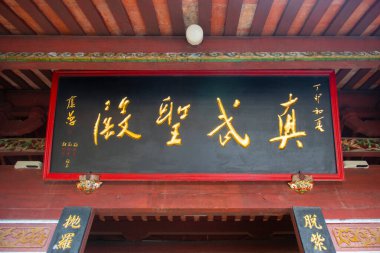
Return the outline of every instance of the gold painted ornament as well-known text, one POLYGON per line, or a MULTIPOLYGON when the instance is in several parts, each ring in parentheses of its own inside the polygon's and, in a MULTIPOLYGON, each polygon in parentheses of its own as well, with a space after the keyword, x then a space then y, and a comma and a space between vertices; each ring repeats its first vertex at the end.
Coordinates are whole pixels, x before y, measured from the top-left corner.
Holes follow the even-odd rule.
POLYGON ((102 182, 99 181, 99 176, 97 175, 80 175, 79 178, 80 181, 76 184, 77 188, 78 189, 83 192, 87 193, 87 194, 91 193, 97 189, 102 185, 102 182))
POLYGON ((297 173, 299 174, 294 174, 292 177, 292 181, 288 183, 291 189, 298 193, 302 194, 306 192, 311 191, 313 187, 313 179, 311 175, 305 175, 301 173, 297 173))

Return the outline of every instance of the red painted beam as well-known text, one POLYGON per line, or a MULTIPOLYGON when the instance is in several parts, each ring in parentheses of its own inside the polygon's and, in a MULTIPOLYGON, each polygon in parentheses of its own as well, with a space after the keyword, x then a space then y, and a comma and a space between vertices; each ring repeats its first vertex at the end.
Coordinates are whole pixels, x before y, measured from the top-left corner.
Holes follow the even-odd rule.
POLYGON ((176 182, 107 182, 99 189, 93 193, 88 195, 77 190, 74 182, 44 182, 41 175, 41 171, 31 170, 19 171, 10 166, 0 166, 0 194, 2 198, 0 205, 0 218, 5 219, 23 219, 27 218, 40 219, 54 219, 58 218, 64 206, 90 206, 96 209, 97 214, 101 214, 105 216, 138 215, 142 216, 193 215, 268 215, 289 213, 292 206, 320 206, 326 219, 345 218, 378 218, 380 211, 380 188, 378 181, 380 174, 380 166, 378 165, 365 170, 346 170, 346 182, 317 182, 311 192, 301 195, 290 190, 286 183, 280 182, 194 182, 190 183, 176 182))
POLYGON ((335 51, 339 52, 346 51, 369 51, 380 50, 380 38, 374 37, 268 37, 259 37, 237 38, 229 37, 225 38, 217 37, 206 37, 200 46, 195 47, 188 44, 184 37, 121 37, 103 36, 99 37, 71 36, 13 36, 5 35, 0 37, 0 52, 190 52, 247 52, 251 51, 255 52, 276 52, 335 51))
POLYGON ((83 70, 232 70, 248 70, 252 69, 259 70, 265 70, 269 69, 274 70, 280 70, 289 69, 293 70, 298 69, 328 69, 326 70, 345 68, 379 68, 379 63, 375 61, 333 61, 327 62, 323 61, 313 62, 302 61, 284 62, 278 61, 280 62, 189 62, 156 62, 152 63, 126 62, 101 62, 97 63, 79 62, 2 62, 1 66, 6 69, 27 69, 34 68, 38 69, 83 70))

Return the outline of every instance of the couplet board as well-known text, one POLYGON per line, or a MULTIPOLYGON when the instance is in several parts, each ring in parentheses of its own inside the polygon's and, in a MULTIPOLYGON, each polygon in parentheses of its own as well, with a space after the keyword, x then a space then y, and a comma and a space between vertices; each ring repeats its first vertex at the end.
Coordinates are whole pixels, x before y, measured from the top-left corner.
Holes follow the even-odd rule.
POLYGON ((325 71, 195 71, 177 71, 87 72, 55 72, 53 76, 44 168, 44 178, 48 180, 77 180, 79 175, 91 173, 100 175, 101 180, 190 180, 218 181, 290 180, 292 174, 300 172, 313 175, 315 180, 343 180, 342 154, 340 143, 336 86, 334 73, 325 71))

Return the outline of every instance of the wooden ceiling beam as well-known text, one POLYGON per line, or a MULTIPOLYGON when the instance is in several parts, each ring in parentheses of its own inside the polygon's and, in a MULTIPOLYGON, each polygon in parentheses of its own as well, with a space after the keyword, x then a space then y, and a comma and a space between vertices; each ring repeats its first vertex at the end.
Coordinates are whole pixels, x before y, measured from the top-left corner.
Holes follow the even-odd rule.
POLYGON ((51 86, 51 80, 49 80, 43 73, 42 74, 40 70, 36 69, 31 69, 32 72, 46 85, 50 88, 51 86))
POLYGON ((270 62, 266 61, 267 62, 184 62, 156 62, 152 63, 136 62, 12 62, 0 63, 7 69, 28 69, 32 68, 45 69, 47 68, 63 70, 128 70, 181 70, 232 70, 265 70, 269 69, 276 70, 293 70, 297 69, 304 70, 314 69, 319 70, 327 70, 339 68, 359 69, 378 68, 379 63, 374 61, 332 61, 328 62, 324 61, 312 62, 297 61, 291 62, 270 62))
POLYGON ((19 36, 5 35, 0 37, 0 52, 82 52, 86 53, 95 52, 155 52, 159 53, 164 52, 185 52, 189 53, 196 52, 316 52, 331 51, 335 52, 352 51, 380 51, 380 38, 376 37, 288 37, 284 36, 278 37, 205 37, 201 45, 194 47, 188 44, 184 37, 175 36, 171 37, 124 37, 102 36, 97 37, 75 36, 19 36))
MULTIPOLYGON (((258 0, 245 0, 242 4, 241 10, 237 27, 236 34, 238 36, 246 36, 250 34, 251 28, 255 15, 257 7, 257 4, 258 0)), ((227 29, 228 27, 228 20, 230 19, 230 15, 228 13, 227 18, 227 29)), ((234 33, 231 35, 235 35, 234 33)), ((227 35, 229 34, 224 34, 227 35)))
POLYGON ((71 32, 67 25, 65 23, 60 17, 45 0, 33 0, 33 1, 35 4, 40 10, 49 20, 60 33, 66 35, 70 34, 71 32))
POLYGON ((20 70, 16 69, 11 70, 18 76, 25 81, 28 85, 34 89, 42 89, 39 86, 34 83, 34 81, 33 81, 23 73, 20 70))
POLYGON ((0 36, 0 61, 3 69, 87 69, 120 70, 151 69, 153 64, 158 69, 294 69, 358 69, 362 68, 373 69, 379 69, 379 53, 373 54, 374 51, 380 51, 380 38, 376 37, 312 37, 255 37, 251 38, 233 37, 206 37, 201 45, 193 47, 186 43, 184 37, 115 37, 111 36, 99 37, 68 36, 62 37, 46 36, 42 37, 36 36, 9 36, 0 36), (138 56, 118 59, 111 56, 120 53, 140 53, 138 52, 159 53, 155 55, 138 56), (204 57, 190 54, 199 52, 204 53, 218 52, 223 53, 211 60, 213 63, 207 62, 214 56, 210 54, 204 57), (100 56, 87 56, 81 59, 80 55, 99 52, 100 56), (17 56, 11 54, 9 59, 3 55, 10 52, 18 53, 26 52, 17 56), (245 59, 243 53, 261 52, 245 59), (325 54, 318 54, 318 52, 332 52, 332 56, 325 54), (164 54, 173 52, 173 59, 164 54), (235 52, 235 57, 228 54, 235 52), (279 51, 283 54, 272 54, 279 51), (366 52, 359 55, 355 52, 366 52), (290 53, 287 57, 284 53, 290 53), (79 52, 78 56, 73 55, 79 52))

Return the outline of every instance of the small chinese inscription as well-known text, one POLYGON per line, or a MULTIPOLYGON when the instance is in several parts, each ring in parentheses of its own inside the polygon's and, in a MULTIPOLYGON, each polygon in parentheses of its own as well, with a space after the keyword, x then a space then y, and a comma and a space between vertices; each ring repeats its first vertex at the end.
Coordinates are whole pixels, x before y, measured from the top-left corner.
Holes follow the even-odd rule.
POLYGON ((316 104, 316 106, 314 110, 312 110, 313 114, 319 117, 314 120, 315 124, 315 129, 320 132, 324 132, 323 123, 324 116, 323 115, 324 109, 320 108, 319 105, 323 94, 319 92, 319 88, 321 87, 321 84, 316 84, 312 87, 315 88, 315 92, 316 92, 314 96, 314 100, 316 104))
POLYGON ((75 159, 78 147, 79 147, 79 143, 78 142, 70 141, 62 141, 61 145, 62 155, 64 158, 64 166, 65 168, 69 168, 71 167, 72 159, 75 159))
POLYGON ((76 101, 77 96, 71 96, 70 98, 66 99, 67 103, 66 110, 67 108, 67 111, 66 124, 70 126, 75 126, 76 124, 77 119, 75 115, 76 101))

